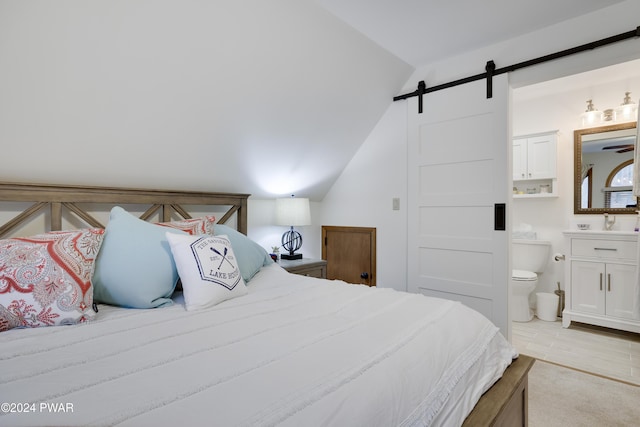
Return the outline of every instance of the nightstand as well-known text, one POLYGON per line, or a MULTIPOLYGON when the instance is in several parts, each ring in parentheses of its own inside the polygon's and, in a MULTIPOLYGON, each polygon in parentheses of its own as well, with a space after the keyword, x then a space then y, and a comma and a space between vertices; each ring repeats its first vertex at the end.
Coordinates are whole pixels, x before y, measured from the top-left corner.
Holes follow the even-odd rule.
POLYGON ((327 262, 326 260, 318 259, 303 258, 298 260, 280 260, 279 264, 290 273, 319 278, 326 278, 326 268, 327 262))

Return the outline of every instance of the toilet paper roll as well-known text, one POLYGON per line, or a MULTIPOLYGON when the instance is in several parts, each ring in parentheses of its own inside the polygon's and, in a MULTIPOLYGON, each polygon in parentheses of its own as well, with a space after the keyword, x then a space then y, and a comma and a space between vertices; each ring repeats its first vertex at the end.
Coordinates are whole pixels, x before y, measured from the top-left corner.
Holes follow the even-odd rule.
POLYGON ((555 253, 553 257, 554 262, 560 262, 565 260, 565 255, 560 253, 555 253))

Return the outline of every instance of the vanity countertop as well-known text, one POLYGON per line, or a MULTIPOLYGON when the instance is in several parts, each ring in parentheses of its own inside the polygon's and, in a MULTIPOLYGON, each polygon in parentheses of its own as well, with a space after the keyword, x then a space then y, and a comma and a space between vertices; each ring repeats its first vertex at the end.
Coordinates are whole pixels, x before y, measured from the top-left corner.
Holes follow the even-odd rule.
POLYGON ((601 230, 587 230, 572 229, 563 231, 563 234, 570 234, 586 236, 638 236, 640 233, 631 231, 627 231, 613 230, 609 231, 601 230))

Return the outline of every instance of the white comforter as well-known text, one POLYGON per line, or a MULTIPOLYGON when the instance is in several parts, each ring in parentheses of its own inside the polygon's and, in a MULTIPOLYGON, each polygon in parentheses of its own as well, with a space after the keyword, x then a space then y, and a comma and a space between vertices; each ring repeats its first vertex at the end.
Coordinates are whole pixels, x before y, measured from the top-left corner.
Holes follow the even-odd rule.
POLYGON ((146 310, 120 309, 102 305, 96 321, 88 324, 0 332, 0 402, 4 402, 0 416, 0 426, 26 425, 229 426, 239 425, 336 426, 460 425, 479 398, 500 376, 516 354, 494 326, 481 315, 458 303, 384 289, 371 288, 293 275, 276 265, 263 268, 248 285, 249 294, 202 311, 186 312, 178 297, 172 307, 146 310))

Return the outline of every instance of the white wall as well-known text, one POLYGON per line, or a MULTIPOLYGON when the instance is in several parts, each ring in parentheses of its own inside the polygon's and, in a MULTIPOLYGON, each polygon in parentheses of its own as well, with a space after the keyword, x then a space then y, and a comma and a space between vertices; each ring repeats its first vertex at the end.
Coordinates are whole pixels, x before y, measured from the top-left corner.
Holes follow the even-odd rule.
POLYGON ((4 0, 0 4, 0 142, 3 163, 0 181, 239 192, 265 198, 292 194, 320 200, 387 108, 389 101, 414 69, 377 45, 311 0, 134 0, 31 0, 4 0))
POLYGON ((407 215, 406 210, 407 188, 406 163, 407 163, 406 127, 397 124, 406 122, 406 103, 395 103, 390 105, 385 114, 356 154, 322 202, 320 215, 321 225, 375 227, 377 239, 376 251, 377 261, 377 286, 406 290, 407 215), (392 210, 392 198, 400 198, 400 210, 392 210))
MULTIPOLYGON (((400 212, 390 212, 391 198, 398 195, 406 202, 406 137, 407 117, 402 106, 405 102, 393 103, 322 202, 322 221, 327 224, 373 226, 378 227, 378 271, 379 285, 401 289, 406 288, 406 268, 402 272, 399 266, 406 266, 407 215, 404 203, 400 212)), ((486 61, 493 59, 498 67, 509 65, 634 29, 638 25, 637 18, 640 14, 640 2, 627 0, 615 6, 473 52, 423 67, 415 71, 404 87, 403 93, 414 91, 419 80, 426 80, 428 87, 483 72, 486 61)), ((519 71, 510 75, 510 82, 517 87, 640 57, 639 41, 635 39, 569 58, 519 71)), ((565 186, 572 181, 572 167, 559 168, 562 197, 552 202, 549 214, 535 224, 543 230, 542 236, 554 237, 554 250, 558 247, 556 230, 564 227, 572 205, 565 186), (556 218, 562 218, 560 226, 556 218)), ((560 139, 560 163, 573 165, 572 153, 566 151, 572 137, 568 135, 566 124, 560 139)), ((519 124, 518 133, 538 132, 555 128, 546 122, 544 126, 527 126, 519 124)), ((586 98, 575 105, 564 99, 562 105, 567 115, 579 113, 586 98)), ((552 270, 541 286, 551 286, 558 272, 552 270)), ((534 217, 519 214, 515 221, 534 221, 534 217)), ((430 102, 427 94, 424 102, 430 102)))

